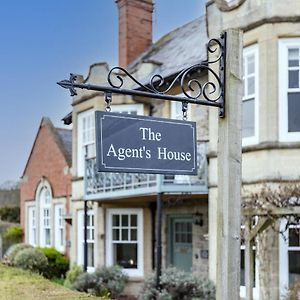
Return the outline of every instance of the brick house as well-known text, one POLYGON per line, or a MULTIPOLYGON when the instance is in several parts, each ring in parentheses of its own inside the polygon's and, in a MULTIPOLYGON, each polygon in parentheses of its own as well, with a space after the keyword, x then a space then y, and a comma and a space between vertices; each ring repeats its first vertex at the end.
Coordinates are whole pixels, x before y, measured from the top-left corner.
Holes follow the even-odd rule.
POLYGON ((20 191, 21 225, 24 231, 24 242, 28 243, 35 246, 52 247, 63 253, 69 255, 69 239, 70 225, 65 222, 65 218, 69 213, 69 209, 71 193, 71 176, 70 171, 71 165, 72 131, 68 129, 55 128, 50 120, 44 117, 41 121, 38 131, 29 156, 22 177, 20 191))

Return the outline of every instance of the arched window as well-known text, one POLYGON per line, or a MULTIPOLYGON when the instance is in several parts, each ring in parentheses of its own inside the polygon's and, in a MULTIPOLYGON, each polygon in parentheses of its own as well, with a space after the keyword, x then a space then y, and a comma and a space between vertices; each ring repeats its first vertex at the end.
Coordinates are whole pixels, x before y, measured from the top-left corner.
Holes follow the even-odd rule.
POLYGON ((43 246, 51 246, 51 194, 48 188, 47 187, 43 187, 40 192, 39 196, 40 210, 40 245, 43 246))

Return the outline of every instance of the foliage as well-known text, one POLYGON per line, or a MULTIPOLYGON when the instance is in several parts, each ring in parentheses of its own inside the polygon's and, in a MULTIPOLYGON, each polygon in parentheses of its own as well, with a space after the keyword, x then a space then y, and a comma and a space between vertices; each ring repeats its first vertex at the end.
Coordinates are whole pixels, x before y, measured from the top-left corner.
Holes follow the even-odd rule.
POLYGON ((44 248, 40 247, 36 248, 43 253, 46 257, 48 261, 48 265, 47 269, 43 273, 46 278, 58 278, 65 277, 67 270, 68 272, 69 266, 69 262, 67 258, 60 253, 60 252, 53 248, 44 247, 44 248))
POLYGON ((20 299, 24 300, 53 299, 79 300, 90 299, 100 299, 90 295, 71 290, 61 285, 56 284, 48 280, 36 273, 4 265, 0 263, 0 299, 20 299))
POLYGON ((7 206, 2 206, 4 207, 0 207, 0 219, 4 221, 15 223, 19 223, 20 221, 20 208, 17 206, 11 206, 13 207, 7 206))
POLYGON ((76 280, 83 272, 83 268, 82 267, 75 264, 73 264, 70 269, 66 274, 66 278, 64 282, 64 286, 69 287, 69 289, 76 280))
POLYGON ((20 225, 16 225, 8 228, 7 229, 5 232, 3 236, 6 241, 11 244, 21 243, 23 235, 23 230, 21 226, 20 225))
POLYGON ((13 265, 14 263, 15 256, 17 255, 19 251, 29 248, 33 248, 31 245, 22 243, 17 243, 19 244, 15 244, 9 247, 5 254, 3 258, 3 263, 7 264, 8 265, 13 265))
POLYGON ((111 267, 105 267, 97 268, 94 273, 84 273, 79 276, 72 286, 72 288, 81 291, 88 292, 97 296, 106 297, 106 298, 111 294, 112 298, 117 297, 123 290, 128 279, 128 276, 124 274, 119 266, 113 266, 111 267))
POLYGON ((285 296, 284 300, 296 300, 300 299, 300 280, 296 281, 290 285, 286 295, 285 296))
POLYGON ((20 251, 19 251, 15 257, 13 262, 15 266, 23 269, 28 270, 42 274, 47 270, 48 264, 47 258, 44 253, 34 248, 27 248, 20 251))
POLYGON ((160 290, 156 289, 154 276, 150 277, 144 284, 142 291, 140 295, 140 299, 145 300, 167 300, 178 299, 187 300, 196 299, 207 300, 211 300, 215 299, 215 288, 212 282, 206 279, 202 279, 196 276, 191 273, 187 273, 179 270, 175 268, 167 268, 162 274, 160 278, 160 290))

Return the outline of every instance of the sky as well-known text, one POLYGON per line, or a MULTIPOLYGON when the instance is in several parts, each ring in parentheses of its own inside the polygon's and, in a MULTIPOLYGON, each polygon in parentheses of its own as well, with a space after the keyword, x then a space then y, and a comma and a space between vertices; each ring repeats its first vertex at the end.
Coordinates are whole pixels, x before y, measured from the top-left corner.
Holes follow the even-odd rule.
MULTIPOLYGON (((1 92, 0 105, 0 184, 8 180, 19 180, 23 172, 41 120, 43 116, 49 117, 56 127, 64 127, 61 118, 71 111, 71 99, 67 90, 60 88, 56 82, 69 77, 70 72, 87 76, 89 65, 96 62, 107 61, 111 67, 118 65, 118 11, 114 0, 9 0, 1 3, 0 14, 0 85, 1 92)), ((153 40, 155 41, 163 35, 172 30, 204 14, 204 0, 155 0, 155 7, 153 17, 153 40)))

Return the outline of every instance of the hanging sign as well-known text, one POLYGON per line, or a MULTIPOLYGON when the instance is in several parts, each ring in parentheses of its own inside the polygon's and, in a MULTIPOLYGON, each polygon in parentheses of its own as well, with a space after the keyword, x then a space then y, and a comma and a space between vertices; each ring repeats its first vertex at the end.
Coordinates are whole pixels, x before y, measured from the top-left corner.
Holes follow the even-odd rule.
POLYGON ((97 171, 102 172, 143 173, 197 175, 196 132, 196 123, 185 121, 132 115, 97 111, 96 114, 96 149, 97 171))

